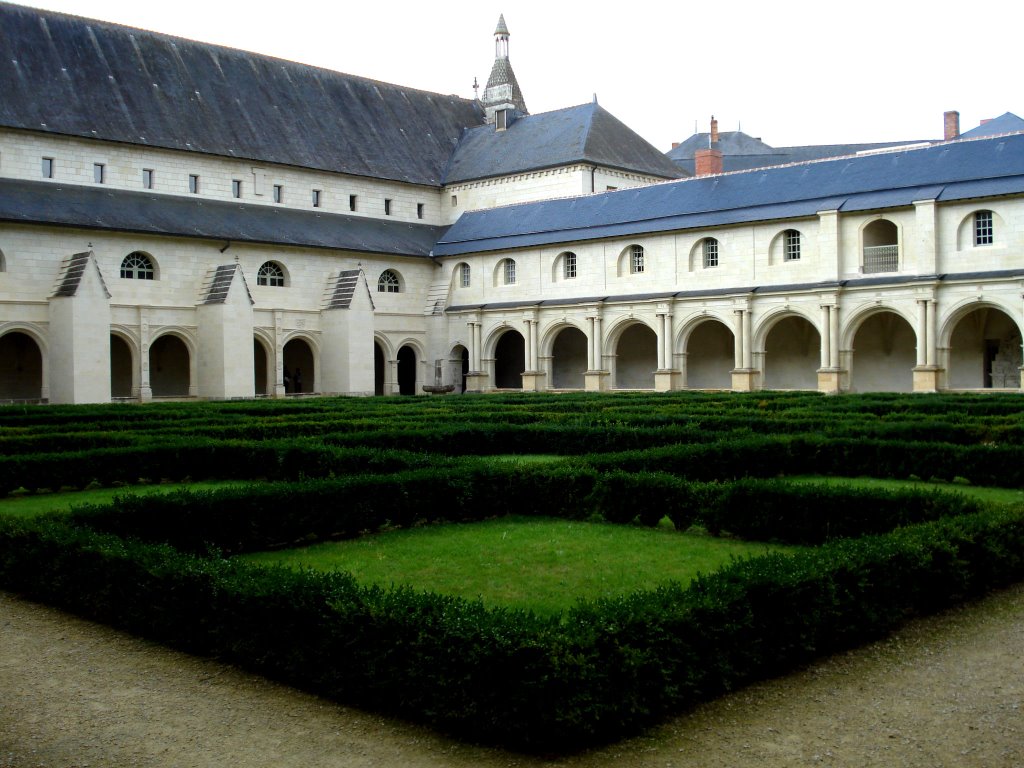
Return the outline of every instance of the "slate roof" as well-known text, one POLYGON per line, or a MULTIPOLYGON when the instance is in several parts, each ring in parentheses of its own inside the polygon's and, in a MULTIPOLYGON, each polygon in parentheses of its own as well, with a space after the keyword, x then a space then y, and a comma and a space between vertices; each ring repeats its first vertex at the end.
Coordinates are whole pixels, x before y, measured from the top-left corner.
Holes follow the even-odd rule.
MULTIPOLYGON (((720 132, 717 148, 723 153, 723 171, 728 172, 752 169, 854 154, 861 152, 922 143, 923 141, 905 141, 893 142, 775 147, 768 145, 759 138, 752 137, 740 131, 720 132)), ((710 133, 695 134, 666 153, 667 157, 681 169, 692 175, 695 171, 694 154, 697 150, 709 148, 710 133)))
POLYGON ((426 257, 445 228, 403 222, 260 205, 204 200, 196 198, 60 184, 52 182, 0 179, 0 221, 27 224, 47 224, 96 229, 295 246, 426 257))
POLYGON ((998 117, 987 121, 976 127, 961 134, 961 138, 977 138, 1019 131, 1024 131, 1024 120, 1013 113, 1007 112, 998 117))
POLYGON ((224 156, 436 186, 463 129, 483 123, 483 112, 474 101, 398 86, 241 51, 68 15, 0 3, 0 126, 224 156))
POLYGON ((749 222, 812 216, 823 210, 858 211, 911 205, 915 200, 952 200, 1024 193, 1024 133, 996 138, 954 141, 933 146, 703 177, 581 197, 538 202, 464 213, 433 249, 436 256, 450 255, 749 222))
POLYGON ((570 163, 583 162, 669 179, 678 178, 683 175, 664 155, 598 104, 589 103, 541 114, 517 117, 505 131, 497 131, 492 124, 465 131, 456 149, 444 178, 445 183, 449 184, 553 167, 570 163))

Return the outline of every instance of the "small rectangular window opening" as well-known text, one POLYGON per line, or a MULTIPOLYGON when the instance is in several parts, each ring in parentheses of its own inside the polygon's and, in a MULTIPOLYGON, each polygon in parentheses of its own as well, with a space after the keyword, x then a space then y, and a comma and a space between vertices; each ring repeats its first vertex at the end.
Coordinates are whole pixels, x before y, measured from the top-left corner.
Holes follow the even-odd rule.
POLYGON ((148 189, 152 189, 154 185, 155 174, 153 169, 143 169, 142 175, 143 183, 144 188, 148 189))
POLYGON ((503 109, 495 111, 495 125, 497 131, 504 131, 507 127, 507 110, 503 109))
POLYGON ((353 194, 349 194, 349 211, 357 211, 357 195, 353 194))
POLYGON ((94 163, 93 169, 94 173, 94 183, 101 184, 105 183, 105 165, 101 163, 94 163))
POLYGON ((392 211, 392 199, 384 199, 384 215, 391 215, 392 211))
POLYGON ((53 178, 54 174, 54 159, 43 157, 41 165, 42 178, 53 178))
POLYGON ((321 190, 315 189, 312 192, 312 203, 313 207, 321 207, 321 190))
POLYGON ((417 219, 424 219, 424 203, 417 203, 417 219))
POLYGON ((197 194, 199 191, 199 176, 195 174, 189 174, 188 188, 190 193, 193 194, 197 194))
POLYGON ((241 180, 232 180, 232 196, 235 198, 242 198, 242 184, 241 180))
POLYGON ((283 187, 279 184, 274 184, 273 187, 273 202, 277 203, 281 203, 283 199, 283 187))
POLYGON ((458 205, 458 199, 457 195, 452 194, 454 195, 451 195, 451 206, 453 207, 457 207, 458 205))

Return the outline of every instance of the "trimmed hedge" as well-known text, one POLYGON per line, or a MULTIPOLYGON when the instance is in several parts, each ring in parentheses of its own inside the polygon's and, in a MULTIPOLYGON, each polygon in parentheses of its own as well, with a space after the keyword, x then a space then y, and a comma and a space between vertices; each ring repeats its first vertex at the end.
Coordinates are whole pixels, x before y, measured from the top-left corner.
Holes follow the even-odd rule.
POLYGON ((361 588, 347 575, 256 568, 231 561, 187 555, 166 546, 136 543, 57 521, 0 519, 0 582, 6 587, 187 650, 210 654, 341 701, 427 722, 468 738, 529 750, 563 750, 614 740, 740 684, 792 668, 812 658, 880 636, 910 616, 931 611, 1024 577, 1024 512, 1018 509, 947 518, 880 536, 843 541, 790 557, 776 555, 744 560, 687 587, 671 584, 620 599, 594 602, 549 619, 409 589, 361 588))

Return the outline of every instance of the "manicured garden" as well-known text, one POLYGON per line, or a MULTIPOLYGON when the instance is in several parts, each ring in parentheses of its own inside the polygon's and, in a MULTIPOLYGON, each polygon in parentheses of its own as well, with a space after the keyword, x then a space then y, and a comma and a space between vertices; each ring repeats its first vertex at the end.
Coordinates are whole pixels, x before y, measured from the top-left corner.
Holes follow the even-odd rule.
POLYGON ((334 399, 124 406, 0 409, 0 502, 0 585, 192 652, 211 654, 343 702, 409 717, 469 738, 529 750, 567 750, 618 738, 732 688, 882 635, 903 621, 1024 578, 1024 397, 634 393, 615 395, 507 395, 424 398, 334 399), (22 505, 48 498, 59 501, 55 515, 22 505), (138 493, 158 482, 185 484, 169 493, 138 493), (68 511, 66 492, 94 493, 68 511))

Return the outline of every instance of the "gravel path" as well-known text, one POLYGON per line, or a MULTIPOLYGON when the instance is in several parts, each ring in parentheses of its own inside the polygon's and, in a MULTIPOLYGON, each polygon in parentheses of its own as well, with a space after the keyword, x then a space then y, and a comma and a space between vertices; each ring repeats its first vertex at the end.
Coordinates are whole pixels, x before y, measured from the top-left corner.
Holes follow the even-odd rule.
POLYGON ((1024 584, 975 604, 911 624, 885 641, 823 661, 787 677, 757 685, 704 706, 641 737, 586 754, 546 760, 457 743, 417 727, 326 702, 206 659, 190 657, 0 592, 0 768, 205 768, 434 767, 561 766, 565 768, 732 768, 789 766, 879 766, 1024 768, 1024 584))

